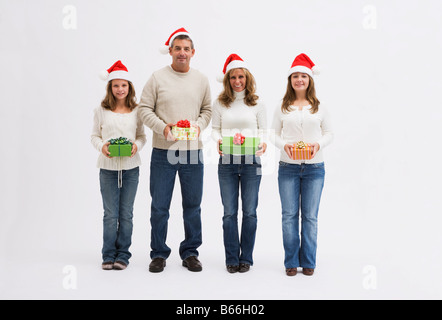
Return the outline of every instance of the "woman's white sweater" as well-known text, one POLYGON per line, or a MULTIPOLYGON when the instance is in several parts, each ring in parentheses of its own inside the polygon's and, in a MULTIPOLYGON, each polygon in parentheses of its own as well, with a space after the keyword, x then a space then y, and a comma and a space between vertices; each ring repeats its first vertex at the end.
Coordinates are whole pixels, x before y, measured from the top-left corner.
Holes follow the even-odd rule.
POLYGON ((267 129, 266 111, 264 105, 258 102, 257 106, 247 106, 244 102, 245 94, 245 90, 238 93, 235 92, 235 100, 231 103, 229 109, 222 105, 218 99, 213 103, 212 112, 212 137, 216 142, 224 136, 232 136, 237 133, 241 133, 247 137, 260 137, 262 142, 263 142, 265 130, 267 129))
POLYGON ((302 110, 296 106, 291 106, 292 111, 287 113, 281 112, 281 107, 277 107, 275 111, 272 127, 273 130, 272 139, 277 147, 281 150, 280 160, 291 164, 312 163, 319 163, 324 161, 323 151, 326 146, 330 144, 333 139, 333 134, 329 115, 326 108, 321 105, 316 113, 312 114, 310 105, 302 108, 302 110), (312 160, 293 160, 289 158, 284 149, 285 144, 293 144, 300 141, 307 143, 318 143, 321 147, 312 160))
POLYGON ((97 167, 99 168, 116 171, 121 170, 129 170, 141 165, 140 151, 146 143, 146 138, 144 130, 144 125, 138 117, 138 106, 129 113, 125 114, 117 113, 107 110, 100 106, 94 110, 94 116, 93 127, 91 137, 91 143, 100 154, 97 161, 97 167), (103 145, 110 139, 118 138, 120 137, 124 137, 135 143, 137 146, 137 153, 132 157, 118 157, 108 158, 103 155, 102 150, 103 145))

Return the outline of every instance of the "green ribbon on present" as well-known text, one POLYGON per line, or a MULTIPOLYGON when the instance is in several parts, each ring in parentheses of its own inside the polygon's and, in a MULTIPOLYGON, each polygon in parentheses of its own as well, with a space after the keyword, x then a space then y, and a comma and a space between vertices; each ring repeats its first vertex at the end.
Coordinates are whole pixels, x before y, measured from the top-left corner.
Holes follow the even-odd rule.
POLYGON ((130 142, 130 140, 124 137, 118 137, 120 138, 112 139, 108 140, 108 143, 109 141, 111 145, 122 145, 131 144, 132 146, 132 142, 130 142))

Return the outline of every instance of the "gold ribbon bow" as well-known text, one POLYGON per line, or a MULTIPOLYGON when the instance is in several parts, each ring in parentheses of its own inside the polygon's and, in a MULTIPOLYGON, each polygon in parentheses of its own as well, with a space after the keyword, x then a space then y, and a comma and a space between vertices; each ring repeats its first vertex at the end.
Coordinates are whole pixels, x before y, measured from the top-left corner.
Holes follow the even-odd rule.
POLYGON ((307 145, 302 141, 300 141, 296 143, 296 148, 299 149, 303 149, 307 147, 307 145))

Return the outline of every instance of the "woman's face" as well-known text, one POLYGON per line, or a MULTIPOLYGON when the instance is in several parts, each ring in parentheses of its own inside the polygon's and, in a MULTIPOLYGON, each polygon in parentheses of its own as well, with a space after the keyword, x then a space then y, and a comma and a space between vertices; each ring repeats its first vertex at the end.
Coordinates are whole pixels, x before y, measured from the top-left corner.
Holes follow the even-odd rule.
POLYGON ((233 69, 230 73, 230 83, 231 87, 235 92, 239 92, 243 91, 246 87, 246 76, 243 69, 239 68, 235 69, 233 69))
POLYGON ((291 75, 291 82, 292 88, 296 91, 306 91, 309 85, 309 78, 308 74, 299 72, 296 72, 291 75))
POLYGON ((116 100, 125 100, 129 92, 129 84, 127 80, 118 79, 114 79, 113 81, 112 79, 112 92, 116 100))

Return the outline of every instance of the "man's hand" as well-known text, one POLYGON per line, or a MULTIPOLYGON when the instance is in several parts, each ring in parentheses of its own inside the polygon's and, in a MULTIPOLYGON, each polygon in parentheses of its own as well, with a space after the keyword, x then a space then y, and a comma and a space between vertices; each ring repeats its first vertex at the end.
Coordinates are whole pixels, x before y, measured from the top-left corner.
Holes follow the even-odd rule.
POLYGON ((170 123, 168 123, 164 129, 163 131, 164 137, 165 137, 167 141, 176 141, 176 138, 172 135, 171 131, 174 124, 170 123))

